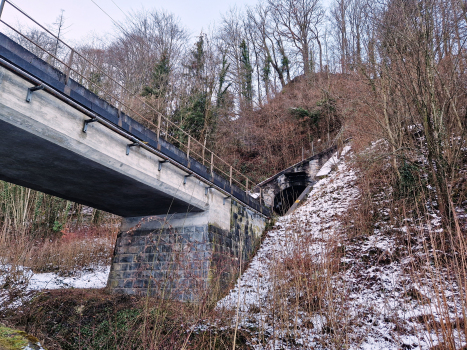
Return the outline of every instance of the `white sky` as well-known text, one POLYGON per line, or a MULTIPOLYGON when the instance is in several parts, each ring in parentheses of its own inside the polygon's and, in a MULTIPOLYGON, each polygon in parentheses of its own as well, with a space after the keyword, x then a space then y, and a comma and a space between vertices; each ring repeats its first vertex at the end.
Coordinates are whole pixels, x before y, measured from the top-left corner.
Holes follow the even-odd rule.
MULTIPOLYGON (((211 24, 221 22, 221 15, 227 12, 233 5, 243 9, 245 4, 255 5, 258 0, 201 0, 195 1, 187 0, 93 0, 97 4, 115 20, 120 21, 133 10, 148 9, 165 9, 178 17, 182 25, 186 27, 191 35, 198 35, 202 29, 207 32, 211 24)), ((90 0, 10 0, 41 24, 53 24, 63 8, 66 21, 64 26, 69 27, 66 31, 65 40, 75 42, 90 36, 94 33, 99 35, 111 33, 114 27, 111 19, 90 0)), ((19 20, 22 24, 27 24, 8 3, 1 18, 8 23, 16 25, 19 20)))

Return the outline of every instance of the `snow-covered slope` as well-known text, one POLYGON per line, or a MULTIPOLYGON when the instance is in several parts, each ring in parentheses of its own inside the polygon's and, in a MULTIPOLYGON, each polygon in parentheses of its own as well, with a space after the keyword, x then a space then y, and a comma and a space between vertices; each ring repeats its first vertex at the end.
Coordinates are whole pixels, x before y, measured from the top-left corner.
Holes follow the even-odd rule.
POLYGON ((218 302, 218 307, 236 307, 239 299, 240 310, 247 311, 250 306, 266 301, 268 296, 272 293, 273 283, 270 273, 270 267, 294 251, 298 236, 301 232, 296 232, 302 228, 307 230, 306 235, 312 237, 316 237, 320 242, 308 249, 316 255, 316 259, 320 259, 320 253, 325 247, 327 239, 334 235, 339 225, 338 215, 346 212, 350 202, 358 197, 358 191, 353 185, 355 178, 354 172, 343 164, 341 164, 337 173, 318 182, 309 194, 306 202, 291 215, 279 218, 274 227, 268 234, 257 254, 252 260, 248 268, 243 274, 236 286, 227 297, 218 302))
MULTIPOLYGON (((358 190, 354 185, 356 177, 355 172, 342 162, 338 162, 337 156, 333 156, 333 165, 338 165, 338 170, 330 176, 319 181, 309 194, 306 202, 291 215, 282 217, 277 221, 273 229, 269 232, 257 254, 239 280, 235 288, 223 299, 218 304, 218 308, 226 308, 235 309, 239 307, 239 315, 240 325, 245 328, 262 328, 262 332, 270 337, 275 332, 277 348, 287 348, 283 340, 287 335, 283 334, 284 330, 277 330, 274 325, 269 322, 270 314, 277 305, 275 288, 281 282, 277 280, 276 267, 289 257, 304 254, 311 258, 315 263, 320 263, 324 253, 328 248, 329 240, 334 240, 340 228, 339 216, 346 212, 351 202, 358 198, 359 194, 358 190), (306 242, 307 246, 302 245, 306 242)), ((292 322, 290 328, 301 328, 300 332, 295 332, 295 345, 314 346, 318 343, 313 341, 313 330, 302 326, 306 323, 313 324, 313 329, 319 329, 319 334, 325 321, 323 317, 311 317, 302 311, 297 310, 297 319, 292 322)), ((273 340, 264 342, 259 339, 262 335, 258 334, 258 349, 271 348, 273 340)))
MULTIPOLYGON (((408 250, 400 241, 409 227, 392 227, 388 221, 376 223, 373 233, 365 236, 356 235, 343 226, 342 216, 360 196, 356 184, 357 176, 350 166, 341 158, 333 157, 333 165, 337 164, 337 169, 315 185, 304 204, 291 215, 280 218, 265 239, 257 254, 234 288, 225 298, 218 302, 218 309, 228 309, 237 310, 233 324, 252 334, 251 344, 257 349, 430 349, 443 341, 435 326, 447 318, 452 320, 452 338, 457 349, 465 345, 462 329, 464 323, 455 320, 463 319, 455 282, 449 280, 449 274, 445 271, 435 271, 429 260, 425 268, 426 274, 414 275, 411 266, 414 259, 401 250, 408 250)), ((413 249, 419 256, 423 255, 423 238, 409 237, 413 242, 413 249)), ((434 217, 432 230, 439 230, 439 220, 434 217)))

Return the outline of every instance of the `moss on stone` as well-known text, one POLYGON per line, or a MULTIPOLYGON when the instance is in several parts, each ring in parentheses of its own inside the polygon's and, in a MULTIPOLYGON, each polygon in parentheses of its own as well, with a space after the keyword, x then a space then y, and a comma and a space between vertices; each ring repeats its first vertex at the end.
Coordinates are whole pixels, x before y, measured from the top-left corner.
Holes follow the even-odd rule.
POLYGON ((29 342, 23 335, 22 332, 8 328, 4 327, 0 327, 0 350, 20 350, 28 346, 29 342))
POLYGON ((26 348, 33 349, 44 349, 39 346, 39 340, 36 338, 27 334, 26 332, 21 331, 2 326, 0 326, 0 350, 21 350, 26 348))

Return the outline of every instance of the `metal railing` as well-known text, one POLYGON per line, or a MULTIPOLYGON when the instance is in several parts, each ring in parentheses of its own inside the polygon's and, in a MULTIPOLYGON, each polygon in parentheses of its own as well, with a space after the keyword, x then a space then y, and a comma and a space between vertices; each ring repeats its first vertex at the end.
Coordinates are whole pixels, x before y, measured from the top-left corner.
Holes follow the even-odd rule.
POLYGON ((214 152, 206 147, 206 139, 203 143, 193 137, 143 99, 128 90, 120 80, 116 77, 119 73, 116 68, 107 64, 109 73, 69 45, 14 4, 8 0, 0 0, 0 22, 19 37, 46 55, 46 61, 65 75, 65 86, 71 78, 87 88, 118 109, 118 113, 124 113, 131 117, 136 117, 146 127, 156 132, 158 145, 161 138, 175 145, 186 154, 187 159, 193 158, 207 167, 212 174, 215 172, 229 181, 230 185, 235 185, 246 191, 256 186, 250 179, 214 153, 214 152), (55 50, 45 47, 13 25, 5 22, 1 15, 7 3, 11 8, 31 21, 43 31, 52 37, 56 43, 55 50), (137 108, 151 113, 157 116, 157 124, 143 115, 137 108), (59 54, 57 50, 59 42, 68 52, 59 54), (109 88, 103 88, 103 79, 109 88))
POLYGON ((338 132, 334 135, 332 139, 328 136, 327 141, 322 142, 314 146, 314 143, 312 143, 310 149, 306 151, 306 155, 303 146, 302 151, 301 158, 295 158, 293 162, 288 166, 281 171, 261 181, 251 188, 253 193, 257 193, 259 192, 262 197, 262 186, 267 183, 274 179, 286 170, 297 166, 303 162, 323 152, 328 152, 331 148, 336 147, 338 148, 343 146, 343 145, 351 140, 351 138, 343 139, 345 128, 341 127, 338 132))

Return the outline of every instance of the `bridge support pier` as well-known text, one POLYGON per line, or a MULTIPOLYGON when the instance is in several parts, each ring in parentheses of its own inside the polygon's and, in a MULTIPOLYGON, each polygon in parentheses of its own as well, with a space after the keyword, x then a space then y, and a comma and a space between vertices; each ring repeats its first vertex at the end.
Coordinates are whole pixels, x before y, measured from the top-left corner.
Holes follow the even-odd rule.
POLYGON ((238 275, 241 260, 246 265, 259 242, 266 223, 264 218, 234 202, 225 208, 230 211, 230 223, 210 222, 208 212, 170 215, 166 217, 158 216, 124 218, 116 243, 108 285, 112 292, 129 294, 158 296, 164 298, 188 301, 198 301, 204 298, 217 299, 238 275))

